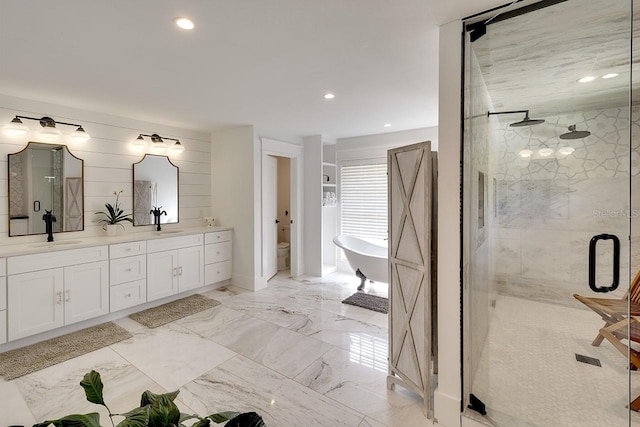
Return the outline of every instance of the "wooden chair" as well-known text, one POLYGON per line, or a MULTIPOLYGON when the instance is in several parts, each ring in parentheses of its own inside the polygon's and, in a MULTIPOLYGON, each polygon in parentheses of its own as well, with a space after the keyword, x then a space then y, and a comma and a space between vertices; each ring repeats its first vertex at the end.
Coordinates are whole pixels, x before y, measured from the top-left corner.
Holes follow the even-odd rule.
POLYGON ((574 298, 583 303, 588 307, 601 316, 605 324, 591 344, 598 347, 603 340, 602 330, 610 326, 626 320, 627 316, 640 316, 640 272, 639 270, 631 284, 629 291, 620 299, 587 297, 577 294, 573 294, 574 298))
MULTIPOLYGON (((636 370, 640 369, 640 352, 630 348, 630 341, 640 343, 640 322, 636 318, 630 317, 630 318, 622 320, 614 324, 606 326, 600 329, 600 336, 607 340, 626 357, 628 356, 630 364, 630 368, 636 370), (629 345, 622 342, 623 340, 627 340, 629 345)), ((629 404, 630 409, 636 411, 640 411, 640 395, 629 404)))

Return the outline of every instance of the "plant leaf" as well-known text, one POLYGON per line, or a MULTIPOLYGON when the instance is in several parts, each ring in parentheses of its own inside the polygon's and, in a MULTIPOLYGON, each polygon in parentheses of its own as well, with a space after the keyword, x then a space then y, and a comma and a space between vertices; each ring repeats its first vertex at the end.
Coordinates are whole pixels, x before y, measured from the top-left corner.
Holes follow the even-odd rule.
POLYGON ((120 422, 116 427, 146 427, 149 421, 150 405, 145 406, 137 408, 124 414, 120 414, 121 416, 125 416, 125 419, 120 422))
POLYGON ((209 427, 211 424, 210 420, 206 419, 205 419, 198 421, 199 422, 193 424, 191 427, 209 427))
POLYGON ((148 426, 151 427, 166 427, 172 424, 179 425, 180 415, 180 411, 173 401, 174 395, 173 398, 168 394, 163 395, 158 395, 156 399, 151 406, 148 426))
POLYGON ((103 399, 103 384, 101 380, 100 374, 94 370, 85 374, 83 379, 79 384, 84 388, 86 397, 89 402, 102 405, 106 407, 106 405, 103 399))
POLYGON ((66 416, 57 420, 45 421, 41 423, 36 424, 32 427, 47 427, 52 424, 56 427, 100 427, 100 417, 98 413, 91 413, 87 414, 75 414, 66 416))
POLYGON ((153 404, 156 400, 162 396, 168 397, 173 402, 179 393, 179 390, 174 391, 169 393, 161 394, 156 394, 148 390, 146 390, 141 397, 141 402, 140 406, 143 407, 147 405, 153 404))
POLYGON ((246 412, 248 413, 243 413, 235 417, 228 422, 224 427, 266 427, 266 426, 262 418, 257 413, 253 412, 246 412))
POLYGON ((208 416, 213 422, 217 423, 221 423, 229 420, 240 415, 240 412, 232 411, 224 411, 226 412, 221 412, 213 414, 208 416))

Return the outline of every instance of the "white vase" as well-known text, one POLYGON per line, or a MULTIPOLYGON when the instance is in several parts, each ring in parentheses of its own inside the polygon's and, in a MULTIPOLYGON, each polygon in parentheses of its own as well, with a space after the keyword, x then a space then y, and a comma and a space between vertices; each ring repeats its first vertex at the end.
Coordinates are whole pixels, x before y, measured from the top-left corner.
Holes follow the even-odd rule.
POLYGON ((119 234, 119 229, 122 227, 118 224, 107 224, 106 227, 106 232, 107 236, 115 236, 119 234))

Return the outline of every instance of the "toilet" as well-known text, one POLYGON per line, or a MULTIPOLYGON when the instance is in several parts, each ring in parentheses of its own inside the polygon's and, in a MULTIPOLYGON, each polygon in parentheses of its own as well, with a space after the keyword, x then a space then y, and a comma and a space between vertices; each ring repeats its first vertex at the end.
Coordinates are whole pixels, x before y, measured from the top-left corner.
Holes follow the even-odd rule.
POLYGON ((277 257, 278 257, 277 265, 278 271, 285 270, 290 267, 290 251, 289 234, 290 228, 288 224, 284 224, 283 226, 279 228, 278 233, 277 257))

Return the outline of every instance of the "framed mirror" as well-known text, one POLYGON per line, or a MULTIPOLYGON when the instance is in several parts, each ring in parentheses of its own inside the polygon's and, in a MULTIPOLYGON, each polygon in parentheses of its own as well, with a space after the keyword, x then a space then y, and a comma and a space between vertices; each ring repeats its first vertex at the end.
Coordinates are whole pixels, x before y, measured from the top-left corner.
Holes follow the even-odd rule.
POLYGON ((167 213, 159 218, 161 223, 179 223, 178 195, 179 181, 179 168, 173 164, 167 156, 163 156, 146 154, 141 161, 133 165, 133 212, 134 226, 149 225, 154 224, 154 218, 150 211, 157 208, 167 213))
POLYGON ((29 142, 26 148, 19 152, 8 155, 9 211, 9 236, 16 236, 38 234, 45 234, 45 223, 42 218, 46 211, 51 210, 56 219, 53 225, 53 233, 84 230, 84 197, 83 160, 70 153, 66 145, 29 142))

